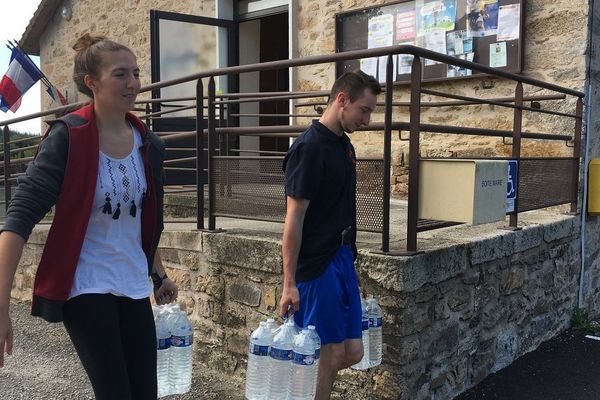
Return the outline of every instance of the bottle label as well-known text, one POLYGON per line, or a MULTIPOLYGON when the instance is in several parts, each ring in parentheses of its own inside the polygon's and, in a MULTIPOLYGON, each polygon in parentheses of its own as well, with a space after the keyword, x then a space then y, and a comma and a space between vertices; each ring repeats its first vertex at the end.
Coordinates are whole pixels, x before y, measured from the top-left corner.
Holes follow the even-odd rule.
POLYGON ((268 356, 269 352, 269 346, 258 345, 256 344, 251 344, 250 347, 250 353, 259 356, 268 356))
POLYGON ((315 362, 315 355, 305 355, 294 352, 293 353, 293 357, 292 359, 293 363, 300 365, 305 365, 309 366, 314 364, 315 362))
POLYGON ((168 349, 171 345, 171 338, 164 338, 162 339, 157 339, 157 350, 164 350, 168 349))
POLYGON ((370 318, 369 321, 369 326, 370 328, 374 328, 381 327, 382 325, 382 317, 377 317, 379 318, 370 318))
POLYGON ((318 360, 320 357, 320 348, 319 348, 315 350, 315 360, 318 360))
POLYGON ((193 335, 183 336, 177 336, 173 335, 172 337, 171 335, 171 346, 174 347, 187 347, 192 345, 193 339, 193 335))
POLYGON ((368 330, 369 329, 370 321, 371 320, 363 320, 362 323, 362 331, 368 330))
POLYGON ((269 352, 270 357, 276 360, 284 361, 288 361, 292 359, 292 351, 290 350, 280 349, 271 347, 270 351, 269 352))

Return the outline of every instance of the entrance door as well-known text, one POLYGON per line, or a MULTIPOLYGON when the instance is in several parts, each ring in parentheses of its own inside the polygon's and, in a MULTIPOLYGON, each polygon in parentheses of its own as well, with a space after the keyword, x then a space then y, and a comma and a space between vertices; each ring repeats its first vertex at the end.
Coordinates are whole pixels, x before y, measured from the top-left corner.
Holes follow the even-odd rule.
MULTIPOLYGON (((261 9, 255 4, 253 8, 246 6, 247 11, 252 8, 252 12, 238 13, 237 18, 239 25, 239 58, 240 64, 248 64, 289 59, 289 17, 287 6, 280 6, 261 9)), ((286 125, 289 120, 289 101, 265 101, 258 103, 240 103, 240 113, 247 116, 241 117, 239 121, 240 126, 255 126, 286 125), (254 117, 258 114, 267 114, 271 116, 254 117), (272 115, 281 114, 281 117, 272 115)), ((245 93, 288 91, 290 87, 289 82, 289 68, 282 69, 247 73, 240 74, 240 91, 245 93)), ((240 149, 249 151, 240 155, 256 155, 256 151, 287 151, 290 141, 286 138, 277 138, 240 136, 239 141, 240 149)))

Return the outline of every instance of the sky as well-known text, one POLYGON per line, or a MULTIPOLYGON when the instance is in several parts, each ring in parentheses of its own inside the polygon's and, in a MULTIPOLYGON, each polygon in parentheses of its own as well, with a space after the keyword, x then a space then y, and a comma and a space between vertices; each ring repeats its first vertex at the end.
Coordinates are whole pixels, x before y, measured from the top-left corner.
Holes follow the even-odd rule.
MULTIPOLYGON (((8 39, 15 40, 19 40, 38 6, 41 0, 19 0, 12 3, 10 7, 4 7, 0 15, 0 77, 4 75, 8 68, 10 57, 10 51, 5 45, 8 39)), ((0 121, 27 115, 40 111, 40 83, 38 82, 26 92, 22 99, 22 104, 15 114, 10 111, 5 113, 0 110, 0 121)), ((10 126, 11 130, 14 130, 25 133, 34 133, 39 134, 41 127, 39 118, 16 124, 10 126)), ((32 60, 39 66, 39 57, 31 56, 32 60)))

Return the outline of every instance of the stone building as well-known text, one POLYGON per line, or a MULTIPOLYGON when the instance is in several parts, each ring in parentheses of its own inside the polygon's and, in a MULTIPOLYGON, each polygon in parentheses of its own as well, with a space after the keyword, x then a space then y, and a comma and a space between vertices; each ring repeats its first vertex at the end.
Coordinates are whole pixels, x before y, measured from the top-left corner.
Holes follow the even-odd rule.
MULTIPOLYGON (((194 72, 225 66, 236 58, 240 64, 335 53, 336 49, 336 15, 363 7, 395 3, 391 1, 370 2, 363 0, 316 1, 306 0, 244 0, 190 1, 148 0, 104 1, 82 0, 42 0, 20 42, 26 52, 41 56, 41 69, 59 89, 68 94, 69 101, 83 100, 71 80, 72 46, 77 37, 86 32, 105 34, 131 47, 137 55, 142 74, 143 84, 182 76, 194 72), (232 20, 238 35, 228 37, 222 32, 232 20), (165 13, 180 13, 176 18, 165 13), (237 54, 228 53, 233 49, 237 49, 237 54), (175 40, 178 46, 168 46, 175 40)), ((529 77, 581 91, 585 85, 587 30, 572 28, 588 26, 588 2, 527 0, 524 4, 523 71, 529 77)), ((294 68, 281 79, 244 74, 240 79, 239 91, 327 90, 335 78, 335 67, 326 63, 311 67, 294 68)), ((511 130, 513 121, 512 111, 491 106, 423 108, 423 122, 452 125, 459 121, 464 126, 511 130)), ((457 135, 425 135, 422 139, 422 156, 508 156, 511 148, 498 139, 468 138, 457 135)), ((485 98, 514 97, 514 86, 500 80, 474 78, 429 85, 433 89, 449 90, 458 94, 485 98)), ((524 113, 523 129, 538 132, 572 132, 573 126, 567 121, 524 113)), ((393 140, 394 193, 406 194, 405 173, 408 148, 407 142, 393 140)), ((382 134, 375 132, 363 132, 352 135, 359 157, 381 156, 383 145, 382 134)), ((523 149, 523 156, 552 156, 570 154, 564 144, 552 144, 529 141, 523 149)), ((193 85, 164 89, 162 97, 195 94, 193 85)), ((543 108, 568 112, 574 110, 574 99, 562 103, 544 102, 543 108)), ((397 107, 394 112, 394 120, 408 120, 408 107, 397 107)), ((42 108, 50 107, 49 96, 42 96, 42 108)), ((444 100, 431 96, 423 96, 423 102, 444 100)), ((525 96, 542 94, 525 87, 525 96)), ((399 100, 409 100, 406 90, 397 96, 399 100)), ((218 90, 227 91, 222 80, 217 82, 218 90)), ((285 149, 287 143, 278 143, 276 149, 285 149)), ((383 117, 379 111, 373 119, 381 121, 383 117)), ((297 112, 309 112, 313 110, 298 108, 297 112)), ((253 111, 251 104, 245 111, 253 111)), ((297 119, 298 124, 307 119, 297 119)))
MULTIPOLYGON (((395 258, 375 254, 367 248, 361 249, 358 267, 364 290, 379 298, 383 309, 385 354, 382 367, 368 372, 346 371, 336 388, 337 399, 450 399, 569 326, 572 309, 580 302, 593 315, 600 315, 600 227, 597 217, 558 215, 546 212, 522 219, 524 229, 515 232, 499 231, 495 225, 436 232, 423 236, 425 255, 395 258)), ((20 42, 28 53, 41 55, 41 69, 72 102, 84 100, 71 82, 72 44, 83 32, 103 33, 131 47, 138 57, 144 85, 152 78, 167 79, 202 69, 225 66, 232 54, 225 44, 228 38, 214 25, 237 27, 239 47, 234 57, 242 63, 334 53, 336 49, 336 14, 368 6, 393 4, 389 1, 343 0, 227 0, 205 1, 143 0, 42 0, 20 42), (174 40, 190 53, 167 45, 174 40), (173 13, 178 14, 179 26, 170 26, 175 19, 173 13), (165 37, 156 36, 157 25, 165 37), (206 25, 189 27, 200 20, 206 25), (157 59, 162 70, 156 75, 157 59), (169 66, 170 58, 180 61, 169 66)), ((234 229, 225 234, 171 228, 161 242, 161 250, 170 273, 178 283, 200 339, 195 348, 200 360, 243 380, 247 335, 257 322, 275 311, 281 281, 280 234, 234 229)), ((600 44, 592 26, 600 14, 600 5, 592 1, 526 0, 524 9, 523 74, 586 93, 584 161, 600 152, 599 124, 590 117, 599 106, 597 53, 600 44)), ((512 111, 486 105, 471 107, 423 108, 423 121, 507 130, 512 129, 512 111)), ((421 147, 424 156, 486 156, 510 154, 510 148, 497 139, 424 134, 421 147)), ((255 75, 240 79, 240 91, 303 90, 326 90, 336 77, 333 64, 292 69, 280 86, 263 88, 255 75)), ((428 88, 487 98, 514 96, 514 84, 498 79, 476 78, 428 84, 428 88)), ((34 273, 45 238, 45 229, 36 229, 27 245, 12 295, 17 298, 30 299, 34 273)), ((572 134, 573 126, 555 117, 524 114, 524 131, 572 134)), ((383 138, 379 132, 361 132, 352 136, 359 156, 381 156, 383 138)), ((404 194, 407 144, 394 139, 393 147, 395 191, 404 194)), ((523 155, 535 156, 572 154, 564 144, 550 145, 530 141, 524 144, 523 155)), ((557 103, 544 102, 542 108, 570 113, 576 107, 571 99, 557 103)), ((397 107, 393 119, 408 120, 408 108, 397 107)), ((190 87, 161 94, 168 97, 189 94, 190 87)), ((408 101, 408 92, 399 90, 395 100, 408 101)), ((532 91, 525 86, 525 95, 546 94, 532 91)), ((217 83, 222 92, 228 82, 221 80, 217 83)), ((425 94, 423 101, 440 100, 425 94)), ((43 109, 52 106, 43 96, 43 109)), ((384 119, 380 109, 373 119, 384 119)), ((584 164, 581 182, 586 182, 584 164)), ((583 195, 578 203, 584 208, 583 195)))

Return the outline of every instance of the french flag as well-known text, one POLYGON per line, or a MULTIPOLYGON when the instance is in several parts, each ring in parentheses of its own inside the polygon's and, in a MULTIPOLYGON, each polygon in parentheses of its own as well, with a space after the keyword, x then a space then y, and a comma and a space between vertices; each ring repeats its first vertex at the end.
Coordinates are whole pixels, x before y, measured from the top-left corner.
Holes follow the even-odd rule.
POLYGON ((6 112, 10 109, 14 114, 21 104, 21 98, 29 88, 31 88, 42 76, 39 70, 16 46, 12 51, 10 62, 8 70, 0 82, 0 110, 6 112))

